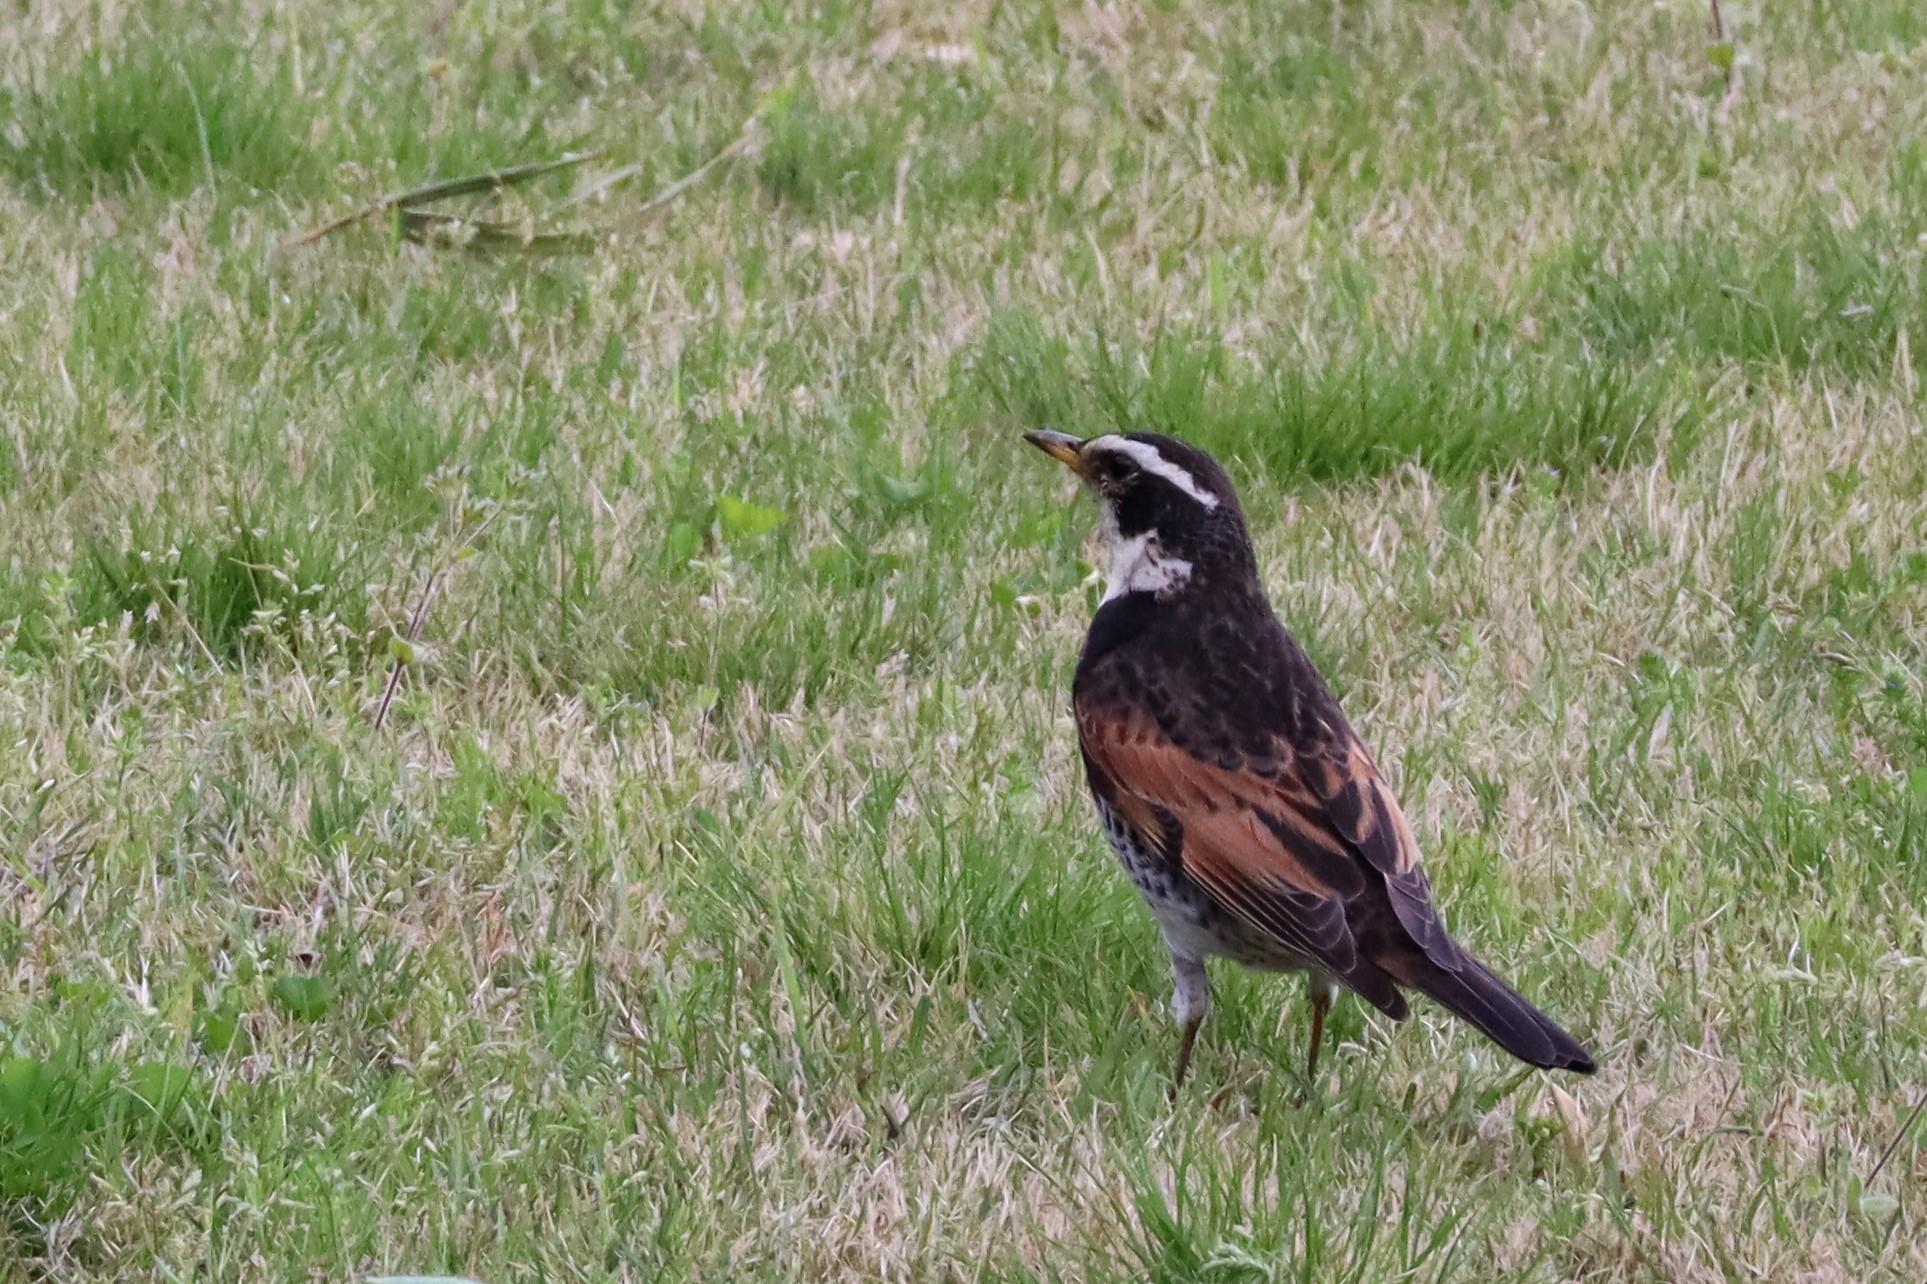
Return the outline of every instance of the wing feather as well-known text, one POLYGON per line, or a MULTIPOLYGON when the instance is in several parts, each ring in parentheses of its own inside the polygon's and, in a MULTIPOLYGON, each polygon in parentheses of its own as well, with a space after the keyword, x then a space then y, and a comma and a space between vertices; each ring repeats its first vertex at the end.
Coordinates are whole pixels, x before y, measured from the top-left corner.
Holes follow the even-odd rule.
POLYGON ((1380 775, 1370 754, 1347 727, 1343 741, 1322 755, 1323 770, 1312 774, 1319 783, 1324 815, 1338 835, 1385 879, 1388 898, 1401 928, 1428 957, 1442 963, 1457 957, 1457 949, 1433 903, 1430 885, 1421 865, 1417 840, 1407 819, 1380 775))
POLYGON ((1340 835, 1320 821, 1316 796, 1283 773, 1268 776, 1245 768, 1207 762, 1169 740, 1148 717, 1086 707, 1078 710, 1083 751, 1101 770, 1118 797, 1113 803, 1153 845, 1164 846, 1163 828, 1138 818, 1169 814, 1181 834, 1179 857, 1183 871, 1223 908, 1263 936, 1343 976, 1357 965, 1357 951, 1345 913, 1346 900, 1364 889, 1364 877, 1340 835))
POLYGON ((1078 721, 1084 752, 1104 771, 1117 795, 1114 804, 1153 845, 1163 849, 1168 840, 1159 813, 1169 816, 1179 829, 1181 867, 1216 903, 1262 935, 1343 975, 1358 965, 1358 934, 1380 938, 1370 907, 1389 903, 1398 927, 1424 954, 1444 963, 1458 952, 1433 904, 1413 830, 1364 747, 1343 723, 1326 744, 1294 747, 1275 736, 1262 764, 1210 762, 1172 741, 1148 715, 1104 703, 1080 701, 1078 721), (1387 897, 1367 896, 1369 881, 1379 882, 1387 897))

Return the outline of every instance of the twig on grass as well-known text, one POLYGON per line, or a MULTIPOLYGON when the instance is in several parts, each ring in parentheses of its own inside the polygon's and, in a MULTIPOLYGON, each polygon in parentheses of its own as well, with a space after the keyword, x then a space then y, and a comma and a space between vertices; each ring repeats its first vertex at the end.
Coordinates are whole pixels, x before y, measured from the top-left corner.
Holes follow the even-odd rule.
MULTIPOLYGON (((739 154, 748 147, 756 117, 752 115, 743 125, 733 140, 687 174, 662 189, 641 204, 634 213, 643 215, 665 206, 700 181, 722 162, 739 154)), ((630 164, 597 178, 552 208, 550 213, 558 213, 599 197, 612 188, 640 174, 644 168, 638 164, 630 164)))
POLYGON ((416 659, 415 649, 429 609, 438 591, 445 585, 454 565, 468 549, 472 548, 492 523, 496 514, 492 512, 451 551, 441 565, 431 572, 409 621, 405 635, 396 634, 391 639, 391 669, 384 691, 373 720, 373 727, 377 732, 382 729, 404 672, 416 659))
POLYGON ((429 606, 445 575, 445 569, 432 572, 409 623, 404 646, 392 646, 391 671, 373 721, 374 730, 381 730, 405 669, 413 659, 414 644, 418 637, 429 606))
MULTIPOLYGON (((552 173, 577 166, 604 154, 598 150, 437 182, 385 196, 357 210, 292 238, 286 243, 291 249, 311 245, 342 229, 388 214, 399 236, 418 243, 441 243, 479 251, 508 249, 556 252, 587 249, 598 239, 589 231, 537 231, 541 222, 597 198, 645 171, 642 164, 630 164, 596 177, 542 213, 520 224, 495 219, 466 217, 422 208, 435 202, 523 185, 552 173)), ((757 116, 752 114, 729 142, 700 165, 644 201, 633 213, 644 217, 670 204, 726 161, 742 154, 750 145, 757 116)))
POLYGON ((554 160, 512 166, 480 174, 445 180, 384 196, 372 203, 294 238, 288 244, 295 247, 311 245, 339 230, 387 211, 401 209, 406 214, 417 212, 413 207, 461 196, 495 191, 525 184, 543 176, 580 165, 603 154, 599 149, 570 155, 554 160))
POLYGON ((1906 1120, 1898 1130, 1881 1155, 1864 1184, 1868 1188, 1872 1187, 1903 1140, 1909 1134, 1927 1106, 1927 1089, 1923 1089, 1906 1120))
POLYGON ((502 249, 555 253, 589 248, 596 239, 591 233, 579 231, 559 232, 538 232, 530 225, 517 226, 498 220, 469 218, 419 209, 402 209, 397 212, 402 236, 419 244, 438 243, 471 250, 502 249))

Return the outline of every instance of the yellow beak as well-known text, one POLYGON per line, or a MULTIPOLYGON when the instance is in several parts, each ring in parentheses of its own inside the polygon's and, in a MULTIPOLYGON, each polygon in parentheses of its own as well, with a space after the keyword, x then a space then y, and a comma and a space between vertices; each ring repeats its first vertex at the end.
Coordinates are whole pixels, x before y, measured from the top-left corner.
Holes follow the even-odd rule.
POLYGON ((1081 476, 1081 448, 1085 442, 1068 434, 1048 429, 1041 429, 1025 433, 1025 439, 1081 476))

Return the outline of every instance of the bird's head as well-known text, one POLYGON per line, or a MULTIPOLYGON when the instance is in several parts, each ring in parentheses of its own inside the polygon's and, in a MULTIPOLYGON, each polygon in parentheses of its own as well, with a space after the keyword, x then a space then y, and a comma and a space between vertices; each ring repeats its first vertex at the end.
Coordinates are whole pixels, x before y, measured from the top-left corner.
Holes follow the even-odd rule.
POLYGON ((1101 510, 1101 533, 1112 565, 1107 598, 1145 591, 1167 600, 1199 582, 1255 579, 1255 562, 1237 495, 1222 468, 1205 451, 1172 437, 1153 433, 1109 434, 1083 439, 1047 429, 1026 433, 1026 440, 1068 467, 1096 496, 1101 510))

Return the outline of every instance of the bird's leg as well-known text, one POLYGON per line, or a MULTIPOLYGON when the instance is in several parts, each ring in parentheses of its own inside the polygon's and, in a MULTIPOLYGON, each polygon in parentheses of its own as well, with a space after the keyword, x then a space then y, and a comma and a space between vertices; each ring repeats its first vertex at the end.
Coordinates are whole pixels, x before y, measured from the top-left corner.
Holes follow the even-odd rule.
POLYGON ((1338 986, 1332 978, 1313 972, 1308 978, 1307 993, 1312 1009, 1311 1035, 1307 1061, 1307 1085, 1315 1088, 1320 1049, 1327 1015, 1337 996, 1338 986))
POLYGON ((1182 1028, 1181 1040, 1174 1076, 1172 1091, 1173 1098, 1185 1079, 1198 1031, 1211 1006, 1208 975, 1201 960, 1173 953, 1172 960, 1175 977, 1174 1014, 1182 1028))

